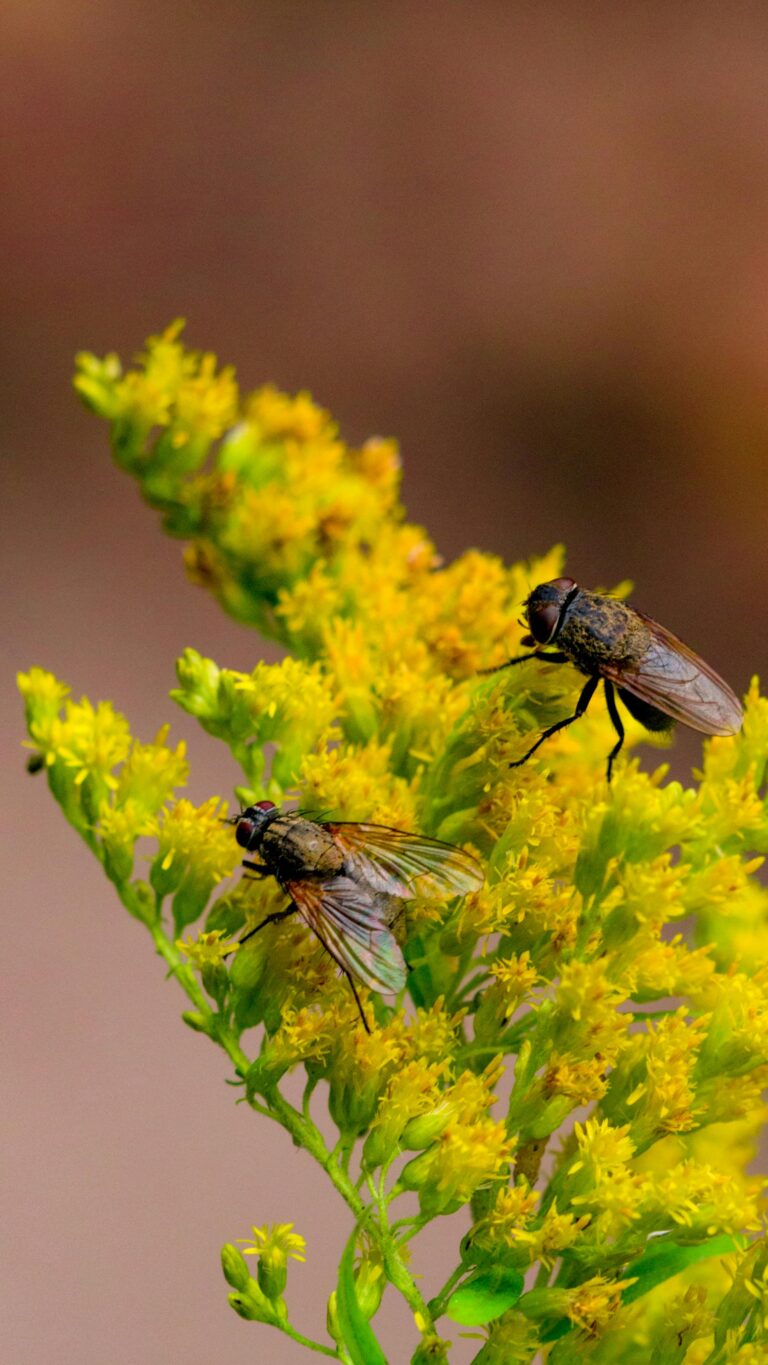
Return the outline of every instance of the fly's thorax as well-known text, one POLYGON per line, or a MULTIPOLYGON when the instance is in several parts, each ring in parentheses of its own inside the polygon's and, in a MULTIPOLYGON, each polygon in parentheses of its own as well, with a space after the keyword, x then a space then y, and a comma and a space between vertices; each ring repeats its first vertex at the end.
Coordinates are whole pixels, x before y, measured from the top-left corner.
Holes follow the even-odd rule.
POLYGON ((300 817, 285 816, 276 820, 265 830, 260 853, 273 873, 282 881, 309 876, 328 876, 337 875, 343 871, 343 856, 328 830, 314 821, 300 817))
POLYGON ((644 622, 628 604, 602 595, 582 590, 567 609, 562 626, 557 638, 557 646, 585 674, 594 674, 608 663, 625 667, 640 661, 650 642, 650 633, 644 622))

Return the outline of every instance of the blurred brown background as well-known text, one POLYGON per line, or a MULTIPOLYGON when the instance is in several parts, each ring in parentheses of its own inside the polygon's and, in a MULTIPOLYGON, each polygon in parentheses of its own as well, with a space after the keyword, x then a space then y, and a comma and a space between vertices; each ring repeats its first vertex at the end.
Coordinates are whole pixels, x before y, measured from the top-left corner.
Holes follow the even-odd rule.
MULTIPOLYGON (((190 739, 194 797, 230 793, 236 775, 224 754, 166 701, 176 655, 190 644, 231 666, 251 667, 263 647, 182 579, 179 545, 165 541, 129 483, 109 464, 104 427, 80 410, 69 388, 77 348, 131 352, 178 313, 189 317, 188 339, 236 363, 242 383, 308 387, 339 417, 350 440, 378 432, 402 439, 408 512, 431 527, 446 557, 471 544, 515 558, 567 541, 570 571, 588 585, 634 578, 637 601, 703 651, 740 691, 768 659, 764 620, 768 341, 768 10, 761 4, 321 3, 6 0, 2 13, 2 419, 6 672, 3 765, 8 793, 4 975, 7 1013, 6 1359, 121 1365, 295 1362, 304 1354, 268 1329, 242 1323, 228 1309, 217 1265, 218 1245, 267 1220, 293 1220, 309 1240, 309 1260, 290 1274, 297 1324, 323 1337, 324 1305, 349 1218, 303 1156, 235 1103, 222 1057, 178 1022, 181 999, 43 789, 23 774, 12 669, 42 663, 93 697, 111 697, 146 738, 168 717, 190 739)), ((394 1301, 383 1313, 381 1334, 393 1362, 404 1361, 413 1328, 394 1301)), ((421 1258, 433 1293, 460 1231, 444 1226, 421 1258)), ((699 740, 680 733, 673 756, 681 775, 697 760, 699 740)))

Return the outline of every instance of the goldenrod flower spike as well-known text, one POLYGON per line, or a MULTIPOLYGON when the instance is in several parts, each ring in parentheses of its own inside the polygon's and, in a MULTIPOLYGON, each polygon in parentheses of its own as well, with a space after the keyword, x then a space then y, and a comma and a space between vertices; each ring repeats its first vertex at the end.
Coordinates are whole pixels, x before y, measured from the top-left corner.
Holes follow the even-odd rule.
POLYGON ((751 1172, 768 1083, 768 892, 760 865, 768 849, 768 703, 752 680, 740 734, 707 741, 692 784, 669 781, 664 761, 642 767, 634 749, 649 736, 631 718, 610 791, 604 778, 611 720, 596 702, 580 724, 559 733, 524 768, 509 767, 545 729, 573 711, 579 676, 538 664, 477 676, 519 652, 521 606, 533 586, 564 574, 563 547, 512 566, 474 549, 446 565, 425 529, 408 522, 399 500, 401 463, 395 442, 378 437, 351 448, 330 414, 305 391, 290 396, 271 385, 243 394, 230 367, 185 346, 181 322, 150 339, 135 364, 80 355, 76 385, 85 403, 109 424, 114 456, 184 547, 187 572, 231 614, 284 646, 281 663, 259 663, 257 640, 235 669, 185 649, 172 698, 231 756, 236 803, 189 799, 186 749, 163 728, 154 738, 133 738, 127 719, 108 702, 74 701, 67 685, 37 666, 20 676, 32 757, 67 818, 101 862, 123 905, 144 925, 187 1000, 186 1022, 226 1051, 242 1098, 311 1156, 344 1205, 346 1251, 328 1282, 328 1339, 306 1336, 292 1322, 285 1299, 289 1259, 303 1260, 304 1242, 290 1223, 255 1228, 245 1253, 229 1242, 221 1257, 233 1310, 335 1360, 382 1364, 375 1319, 386 1286, 406 1301, 414 1362, 447 1362, 457 1330, 481 1335, 475 1365, 547 1361, 726 1363, 768 1359, 768 1253, 761 1237, 765 1181, 751 1172), (257 858, 242 878, 230 811, 262 802, 297 806, 317 820, 371 822, 452 842, 482 860, 486 883, 467 896, 382 897, 378 912, 408 965, 400 998, 361 989, 368 1033, 332 957, 288 909, 278 880, 261 877, 257 858), (434 1218, 456 1247, 455 1267, 441 1288, 417 1235, 434 1218), (300 1073, 304 1088, 284 1094, 287 1074, 300 1073), (327 1102, 323 1132, 312 1116, 327 1102))

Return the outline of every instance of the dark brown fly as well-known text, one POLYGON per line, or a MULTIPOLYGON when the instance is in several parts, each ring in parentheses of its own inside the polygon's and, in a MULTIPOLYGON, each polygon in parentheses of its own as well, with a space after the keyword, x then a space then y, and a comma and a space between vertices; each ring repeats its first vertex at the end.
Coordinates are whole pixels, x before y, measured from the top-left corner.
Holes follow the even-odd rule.
POLYGON ((407 966, 390 926, 405 901, 418 895, 457 896, 476 890, 483 884, 483 871, 474 858, 450 844, 373 824, 330 822, 313 819, 299 811, 283 811, 268 800, 252 805, 233 819, 238 843, 248 852, 257 854, 261 861, 244 860, 243 865, 259 877, 273 876, 291 899, 285 910, 269 916, 240 939, 241 944, 266 925, 298 912, 348 978, 364 1025, 368 1030, 355 985, 355 980, 380 993, 398 993, 406 983, 407 966))
POLYGON ((510 659, 501 669, 535 658, 551 664, 571 663, 588 677, 573 714, 550 726, 514 767, 526 762, 545 740, 584 714, 602 678, 609 713, 618 738, 607 759, 607 777, 610 782, 613 763, 624 742, 624 729, 616 701, 617 694, 632 716, 652 732, 669 729, 677 720, 706 735, 733 735, 742 727, 742 706, 730 688, 709 665, 667 629, 628 604, 602 594, 584 591, 570 578, 561 577, 536 587, 525 604, 529 632, 522 642, 534 652, 510 659))

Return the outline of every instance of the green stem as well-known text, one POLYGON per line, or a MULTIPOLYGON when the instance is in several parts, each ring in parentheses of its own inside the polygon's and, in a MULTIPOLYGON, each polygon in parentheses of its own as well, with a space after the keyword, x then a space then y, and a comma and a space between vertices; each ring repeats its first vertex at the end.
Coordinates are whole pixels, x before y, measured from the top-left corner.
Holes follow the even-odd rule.
MULTIPOLYGON (((378 1203, 379 1222, 371 1218, 372 1207, 364 1202, 346 1171, 340 1167, 314 1123, 285 1099, 276 1087, 263 1095, 270 1117, 278 1120, 291 1136, 295 1144, 309 1152, 324 1170, 354 1215, 358 1225, 365 1223, 380 1249, 387 1278, 402 1295, 418 1318, 423 1336, 432 1330, 432 1321, 428 1308, 400 1254, 397 1243, 388 1226, 385 1203, 378 1203)), ((159 920, 149 926, 157 951, 165 960, 190 1000, 208 1024, 208 1035, 224 1049, 240 1076, 245 1076, 251 1065, 251 1061, 222 1019, 212 1010, 190 967, 182 963, 177 948, 169 941, 159 920)), ((247 1102, 259 1112, 264 1112, 261 1105, 250 1096, 247 1102)))
POLYGON ((165 960, 175 978, 200 1013, 208 1020, 213 1021, 215 1016, 207 998, 197 980, 191 967, 181 961, 179 953, 174 944, 169 941, 163 929, 162 924, 158 918, 149 928, 157 951, 165 960))
POLYGON ((337 1360, 342 1359, 338 1351, 313 1340, 307 1337, 293 1328, 289 1323, 281 1326, 280 1330, 299 1344, 311 1350, 337 1360))
POLYGON ((448 1302, 455 1286, 462 1277, 469 1272, 465 1265, 460 1264, 451 1274, 439 1292, 429 1303, 430 1312, 435 1319, 439 1318, 445 1311, 448 1302))

